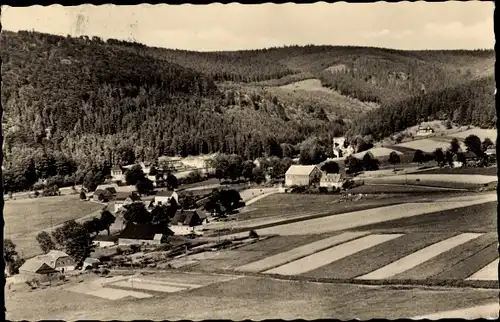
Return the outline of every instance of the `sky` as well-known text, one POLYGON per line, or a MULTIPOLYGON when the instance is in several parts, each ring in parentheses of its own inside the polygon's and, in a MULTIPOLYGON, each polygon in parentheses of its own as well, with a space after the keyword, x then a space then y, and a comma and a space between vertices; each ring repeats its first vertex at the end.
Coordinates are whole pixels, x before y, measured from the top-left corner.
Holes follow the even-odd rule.
POLYGON ((65 7, 60 5, 23 7, 2 7, 1 26, 8 31, 33 30, 53 34, 78 36, 83 35, 136 41, 151 46, 203 51, 254 49, 287 45, 346 45, 382 47, 411 50, 416 49, 493 49, 495 41, 493 25, 494 2, 467 1, 463 2, 452 1, 433 3, 420 1, 415 3, 404 2, 394 3, 379 2, 373 3, 349 3, 277 4, 249 5, 234 4, 186 5, 150 5, 124 6, 106 5, 98 6, 88 5, 65 7))

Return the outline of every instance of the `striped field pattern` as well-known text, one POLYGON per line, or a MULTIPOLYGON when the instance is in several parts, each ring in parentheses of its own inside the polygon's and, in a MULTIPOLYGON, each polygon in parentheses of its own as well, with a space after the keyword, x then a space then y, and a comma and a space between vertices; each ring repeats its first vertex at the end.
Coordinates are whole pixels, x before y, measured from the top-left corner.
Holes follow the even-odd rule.
POLYGON ((235 271, 287 276, 301 276, 306 277, 365 281, 388 280, 449 280, 482 281, 498 281, 498 241, 496 233, 446 233, 442 232, 392 233, 346 232, 289 250, 234 268, 235 271))

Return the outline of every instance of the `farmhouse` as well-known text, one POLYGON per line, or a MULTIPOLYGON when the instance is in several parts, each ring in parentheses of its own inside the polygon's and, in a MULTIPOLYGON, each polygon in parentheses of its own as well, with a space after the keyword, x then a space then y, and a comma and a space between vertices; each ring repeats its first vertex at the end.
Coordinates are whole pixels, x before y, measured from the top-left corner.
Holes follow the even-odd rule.
POLYGON ((122 169, 120 166, 116 165, 111 170, 112 182, 116 183, 123 182, 125 181, 125 177, 122 169))
POLYGON ((101 235, 97 235, 94 239, 93 244, 96 246, 100 248, 104 248, 109 247, 116 245, 118 241, 118 237, 116 236, 101 235))
POLYGON ((22 279, 27 281, 29 280, 36 279, 40 281, 47 281, 52 280, 60 274, 60 272, 49 266, 49 265, 35 257, 27 260, 19 269, 19 274, 22 279))
POLYGON ((344 180, 341 174, 330 174, 324 173, 321 178, 320 181, 320 187, 333 188, 341 188, 344 182, 344 180))
POLYGON ((73 259, 69 255, 64 252, 57 250, 50 250, 49 253, 35 257, 39 260, 45 263, 50 267, 54 269, 63 273, 64 271, 75 270, 75 263, 73 259))
POLYGON ((178 204, 178 196, 177 192, 173 191, 169 191, 165 190, 166 191, 160 191, 155 195, 153 204, 156 206, 159 205, 168 205, 172 197, 178 204))
POLYGON ((186 235, 194 232, 194 227, 202 225, 204 219, 206 219, 206 214, 198 212, 197 210, 184 210, 186 211, 179 210, 176 214, 172 220, 170 228, 176 235, 186 235))
POLYGON ((134 203, 138 203, 142 202, 141 198, 135 193, 134 192, 128 193, 130 192, 118 192, 116 196, 114 202, 114 211, 115 213, 123 207, 134 203))
POLYGON ((117 184, 103 184, 98 186, 97 185, 96 191, 99 190, 106 190, 113 194, 114 195, 116 195, 117 192, 119 187, 117 184))
POLYGON ((435 132, 434 129, 429 126, 419 126, 417 130, 417 131, 416 135, 421 136, 429 135, 434 133, 435 132))
POLYGON ((287 171, 285 175, 285 186, 291 186, 295 185, 300 186, 310 186, 313 182, 317 181, 321 178, 322 172, 317 166, 313 165, 292 165, 287 171))
POLYGON ((118 244, 121 245, 146 244, 152 245, 156 245, 160 244, 165 241, 167 237, 174 235, 173 231, 164 225, 146 224, 140 224, 128 223, 123 231, 119 234, 118 244))

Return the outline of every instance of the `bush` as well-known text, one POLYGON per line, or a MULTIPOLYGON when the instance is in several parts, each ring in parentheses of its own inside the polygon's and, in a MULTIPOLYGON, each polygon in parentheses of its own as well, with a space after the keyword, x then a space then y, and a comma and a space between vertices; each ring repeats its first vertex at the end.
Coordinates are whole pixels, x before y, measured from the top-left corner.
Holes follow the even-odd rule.
POLYGON ((318 188, 319 192, 320 193, 328 193, 328 191, 327 187, 320 187, 318 188))
POLYGON ((117 255, 122 255, 123 254, 123 250, 119 247, 117 247, 116 252, 117 255))
POLYGON ((252 238, 259 238, 259 236, 256 231, 252 230, 249 232, 249 237, 252 238))

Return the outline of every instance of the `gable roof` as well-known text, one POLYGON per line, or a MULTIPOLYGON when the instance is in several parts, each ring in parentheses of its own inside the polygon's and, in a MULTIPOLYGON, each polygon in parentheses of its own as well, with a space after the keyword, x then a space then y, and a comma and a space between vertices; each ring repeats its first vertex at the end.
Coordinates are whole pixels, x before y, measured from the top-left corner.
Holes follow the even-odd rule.
POLYGON ((26 261, 19 269, 20 271, 24 271, 41 274, 45 274, 56 273, 57 271, 44 262, 37 258, 31 258, 26 261))
POLYGON ((286 175, 310 175, 314 169, 315 168, 317 168, 317 166, 313 165, 291 165, 289 169, 286 171, 286 175))
POLYGON ((107 189, 96 189, 93 194, 95 196, 97 196, 102 195, 106 197, 110 197, 113 196, 113 193, 107 189))
POLYGON ((150 240, 154 239, 155 235, 159 234, 164 235, 171 235, 175 234, 165 225, 145 224, 140 224, 128 223, 124 230, 120 233, 119 238, 135 239, 150 240))
POLYGON ((116 165, 112 167, 111 171, 122 171, 122 168, 118 165, 116 165))
POLYGON ((118 240, 118 238, 117 236, 109 235, 98 235, 93 239, 96 241, 107 241, 114 242, 118 240))
POLYGON ((117 184, 101 184, 103 185, 98 185, 96 189, 96 191, 99 190, 105 190, 109 188, 111 190, 113 190, 114 189, 116 193, 116 188, 117 190, 118 186, 117 184))
POLYGON ((155 197, 171 197, 173 193, 173 191, 163 190, 164 191, 160 191, 156 193, 155 197))
POLYGON ((188 226, 196 226, 201 224, 202 223, 202 219, 201 217, 196 210, 186 210, 182 211, 177 211, 173 218, 171 222, 172 225, 176 225, 180 224, 188 226))

